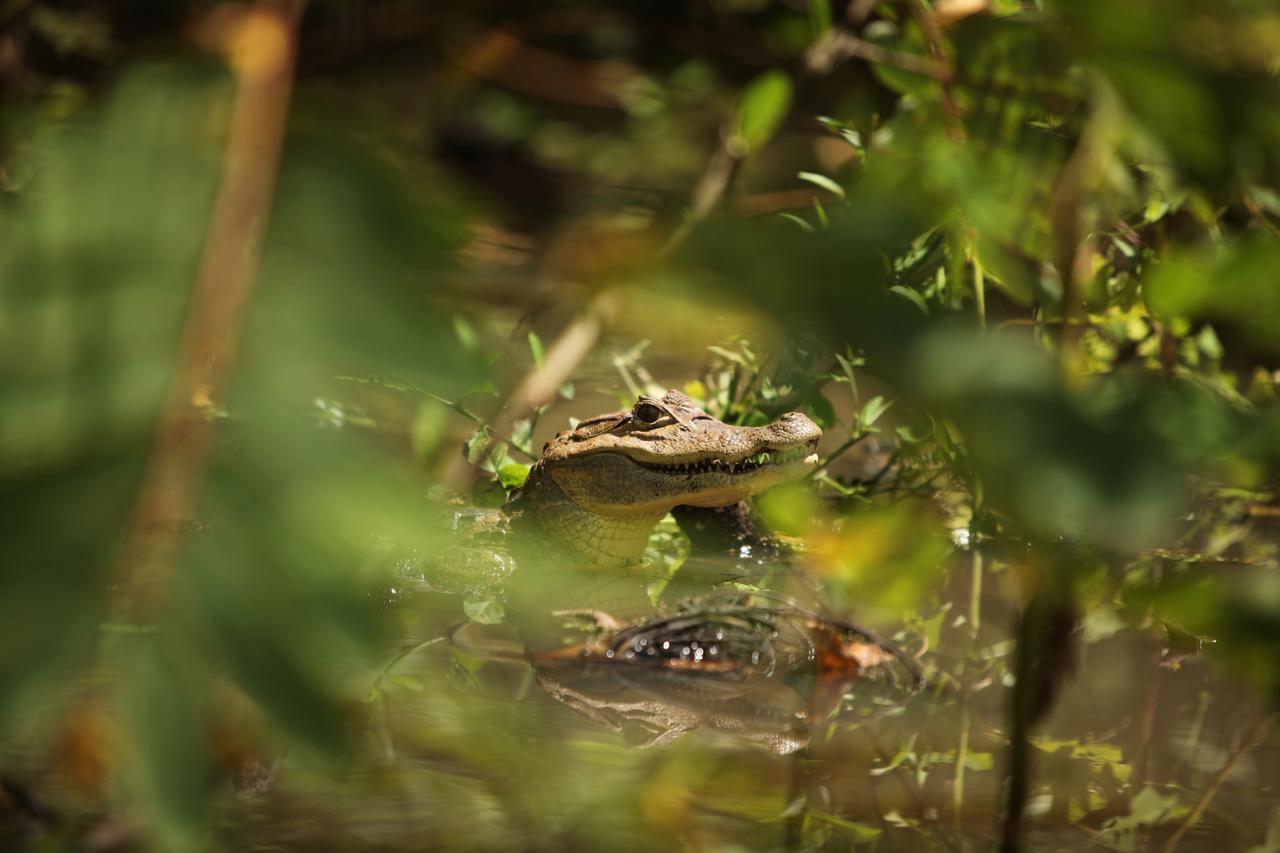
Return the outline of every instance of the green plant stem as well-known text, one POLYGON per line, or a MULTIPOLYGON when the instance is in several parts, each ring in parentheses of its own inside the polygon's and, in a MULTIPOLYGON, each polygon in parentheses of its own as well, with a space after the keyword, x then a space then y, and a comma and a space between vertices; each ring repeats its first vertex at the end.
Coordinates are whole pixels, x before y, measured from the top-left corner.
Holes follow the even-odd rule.
POLYGON ((954 819, 957 830, 961 830, 965 792, 965 773, 970 734, 970 690, 968 668, 974 654, 981 623, 981 599, 983 580, 983 557, 977 546, 976 520, 981 501, 981 484, 975 484, 974 509, 970 524, 971 580, 969 610, 969 640, 968 651, 961 670, 962 686, 961 724, 959 744, 957 749, 956 772, 953 788, 953 801, 954 819))
POLYGON ((823 471, 836 459, 869 436, 870 432, 864 432, 852 437, 834 451, 815 469, 815 473, 823 471))
POLYGON ((981 617, 980 606, 983 584, 983 559, 981 553, 975 549, 973 553, 972 568, 973 576, 971 580, 969 618, 972 633, 976 639, 981 626, 981 617))
POLYGON ((985 332, 986 328, 985 281, 983 268, 975 256, 972 261, 974 273, 974 283, 975 303, 978 322, 980 329, 985 332))
POLYGON ((965 796, 965 770, 970 734, 970 711, 968 701, 968 694, 967 661, 961 676, 964 678, 961 710, 960 733, 959 744, 957 749, 956 766, 953 788, 953 802, 954 822, 957 832, 962 831, 963 823, 963 807, 965 796))
POLYGON ((392 658, 375 679, 373 686, 374 692, 379 689, 384 678, 390 674, 391 670, 406 658, 445 639, 443 636, 438 636, 413 645, 405 649, 392 658))

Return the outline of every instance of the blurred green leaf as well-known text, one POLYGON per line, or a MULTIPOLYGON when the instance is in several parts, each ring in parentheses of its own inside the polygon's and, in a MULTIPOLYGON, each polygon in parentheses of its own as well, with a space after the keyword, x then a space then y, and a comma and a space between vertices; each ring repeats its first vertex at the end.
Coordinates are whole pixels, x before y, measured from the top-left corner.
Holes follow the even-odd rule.
POLYGON ((800 179, 826 190, 839 198, 845 198, 845 190, 836 182, 830 178, 821 174, 810 172, 800 172, 796 175, 800 179))
POLYGON ((1274 271, 1280 263, 1280 240, 1267 235, 1255 235, 1245 240, 1226 243, 1202 250, 1173 254, 1154 267, 1145 282, 1144 292, 1147 303, 1156 316, 1168 320, 1182 318, 1231 320, 1240 327, 1255 345, 1273 349, 1280 336, 1280 290, 1273 285, 1274 271))
POLYGON ((109 99, 62 131, 52 126, 39 130, 31 164, 35 176, 27 192, 0 205, 0 290, 0 536, 6 542, 0 588, 0 714, 12 714, 33 698, 35 682, 61 678, 87 665, 95 648, 108 577, 134 500, 152 430, 163 400, 185 298, 185 285, 193 279, 219 168, 218 147, 205 129, 222 117, 228 90, 222 76, 179 66, 150 66, 125 75, 109 99))
POLYGON ((1191 809, 1179 805, 1177 795, 1161 795, 1154 787, 1147 785, 1131 800, 1128 815, 1109 819, 1104 825, 1099 836, 1116 850, 1132 851, 1137 849, 1139 828, 1155 826, 1178 819, 1188 813, 1191 809))
POLYGON ((783 71, 770 71, 759 76, 749 83, 742 93, 739 111, 737 134, 738 142, 745 154, 762 147, 772 136, 785 117, 790 108, 793 87, 790 79, 783 71))
POLYGON ((545 355, 543 345, 539 336, 531 330, 528 334, 528 339, 531 353, 536 367, 540 370, 545 369, 545 355))
POLYGON ((831 29, 832 21, 831 4, 826 0, 808 0, 807 6, 811 35, 815 39, 821 36, 831 29))
POLYGON ((928 305, 925 301, 921 294, 912 288, 900 285, 894 285, 889 288, 889 291, 903 297, 914 305, 927 317, 930 313, 928 305))
POLYGON ((892 401, 886 401, 883 396, 877 395, 866 402, 859 413, 859 422, 864 429, 871 428, 892 405, 892 401))

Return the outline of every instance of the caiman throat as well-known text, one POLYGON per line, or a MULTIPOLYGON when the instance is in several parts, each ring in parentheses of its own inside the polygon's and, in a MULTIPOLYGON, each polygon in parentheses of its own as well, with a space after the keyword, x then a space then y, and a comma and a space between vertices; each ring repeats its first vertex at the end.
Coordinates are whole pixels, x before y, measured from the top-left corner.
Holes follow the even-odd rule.
POLYGON ((776 485, 801 477, 818 466, 816 446, 821 434, 819 427, 801 412, 791 412, 762 427, 729 426, 706 413, 688 396, 673 390, 661 398, 641 397, 631 409, 594 417, 548 442, 512 507, 579 563, 590 567, 611 568, 640 562, 653 527, 676 506, 721 507, 739 503, 776 485))

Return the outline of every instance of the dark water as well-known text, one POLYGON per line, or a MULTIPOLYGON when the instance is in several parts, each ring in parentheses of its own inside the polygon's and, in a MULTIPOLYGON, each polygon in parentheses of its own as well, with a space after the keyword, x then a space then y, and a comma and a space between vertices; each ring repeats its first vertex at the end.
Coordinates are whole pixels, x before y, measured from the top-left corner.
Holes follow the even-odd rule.
MULTIPOLYGON (((943 850, 989 849, 998 837, 1008 753, 1014 587, 1009 576, 986 569, 977 639, 949 602, 966 601, 972 578, 969 555, 959 551, 935 599, 943 603, 937 645, 920 655, 931 685, 918 693, 853 682, 844 714, 807 721, 807 746, 781 755, 749 729, 710 725, 664 739, 630 725, 610 727, 548 690, 518 656, 518 637, 498 626, 470 630, 464 643, 432 642, 458 621, 458 602, 446 596, 420 595, 401 602, 407 653, 377 681, 376 697, 351 710, 362 732, 357 752, 341 770, 309 765, 304 757, 286 760, 265 792, 241 799, 229 820, 233 845, 253 849, 810 849, 943 850)), ((1026 828, 1029 848, 1054 850, 1163 850, 1174 839, 1179 850, 1245 849, 1262 844, 1280 806, 1280 736, 1267 729, 1267 706, 1209 655, 1170 647, 1157 625, 1127 626, 1105 608, 1085 614, 1072 637, 1073 660, 1047 717, 1034 728, 1026 828), (1195 824, 1173 839, 1194 808, 1195 824)), ((622 592, 646 579, 602 582, 606 595, 577 589, 594 607, 644 600, 622 592)), ((777 689, 803 692, 807 685, 792 682, 777 689)), ((889 637, 901 626, 873 626, 889 637)), ((918 650, 920 637, 898 634, 918 650)))

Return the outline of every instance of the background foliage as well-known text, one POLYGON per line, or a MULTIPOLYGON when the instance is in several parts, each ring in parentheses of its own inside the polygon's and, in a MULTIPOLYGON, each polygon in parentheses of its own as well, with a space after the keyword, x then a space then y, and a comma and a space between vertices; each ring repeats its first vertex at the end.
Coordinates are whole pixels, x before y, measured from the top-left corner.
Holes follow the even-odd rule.
MULTIPOLYGON (((692 847, 983 845, 998 837, 1064 846, 1277 846, 1277 745, 1268 716, 1280 697, 1280 586, 1276 550, 1280 294, 1280 12, 1264 0, 795 0, 709 0, 684 4, 318 2, 302 9, 287 134, 261 249, 218 245, 210 213, 228 177, 235 111, 271 33, 245 24, 290 4, 11 2, 0 3, 0 709, 0 839, 18 845, 173 848, 247 844, 625 847, 642 836, 692 847), (790 767, 704 743, 642 754, 574 732, 514 674, 424 648, 451 620, 502 621, 501 595, 471 580, 462 598, 423 591, 422 556, 450 552, 456 500, 494 506, 521 480, 546 435, 645 391, 679 385, 729 423, 754 423, 803 407, 827 429, 820 474, 761 502, 829 606, 928 639, 938 696, 911 737, 893 729, 829 735, 829 775, 805 789, 790 767), (258 258, 229 386, 179 402, 217 440, 186 480, 196 511, 155 531, 137 523, 140 505, 205 254, 244 249, 258 258), (159 600, 141 613, 131 605, 130 569, 156 535, 172 541, 159 600)), ((685 547, 667 524, 650 555, 675 568, 685 547)))

